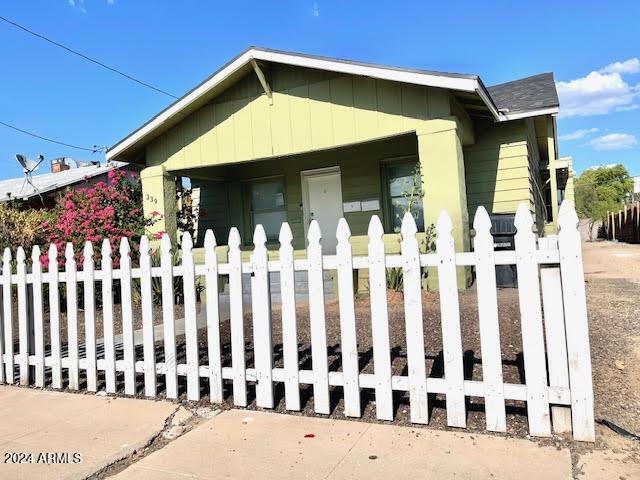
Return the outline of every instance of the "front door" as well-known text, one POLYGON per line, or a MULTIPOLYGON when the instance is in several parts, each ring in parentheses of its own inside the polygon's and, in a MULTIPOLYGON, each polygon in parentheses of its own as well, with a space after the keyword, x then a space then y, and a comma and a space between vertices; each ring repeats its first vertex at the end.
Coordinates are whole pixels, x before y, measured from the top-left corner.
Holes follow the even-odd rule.
POLYGON ((323 254, 336 254, 336 231, 339 219, 343 216, 340 169, 337 167, 302 172, 303 193, 305 192, 304 208, 305 224, 305 235, 307 234, 308 226, 313 219, 318 221, 322 234, 323 254))

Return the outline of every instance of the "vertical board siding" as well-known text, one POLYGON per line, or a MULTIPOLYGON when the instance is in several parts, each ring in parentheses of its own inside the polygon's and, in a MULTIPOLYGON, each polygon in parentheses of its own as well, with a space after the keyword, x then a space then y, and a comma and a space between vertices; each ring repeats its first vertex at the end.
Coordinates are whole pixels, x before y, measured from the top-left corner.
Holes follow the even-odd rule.
MULTIPOLYGON (((376 415, 379 420, 394 420, 393 390, 408 392, 412 423, 429 423, 428 394, 446 394, 447 424, 464 428, 466 396, 484 397, 488 431, 506 431, 505 400, 526 401, 530 435, 550 436, 552 418, 554 432, 573 431, 575 440, 594 441, 593 395, 583 268, 576 213, 568 201, 560 209, 560 235, 537 239, 532 231, 533 219, 526 203, 516 213, 516 251, 495 253, 489 215, 480 207, 474 218, 474 252, 455 253, 450 216, 443 212, 437 221, 436 254, 421 255, 415 221, 408 212, 401 221, 401 254, 386 254, 381 220, 375 215, 369 220, 367 256, 353 256, 351 230, 345 219, 338 222, 336 255, 322 255, 320 226, 313 220, 309 226, 306 259, 294 259, 293 233, 288 223, 281 224, 279 257, 270 260, 264 227, 255 226, 252 252, 244 264, 239 230, 230 229, 228 263, 218 263, 216 238, 210 229, 204 236, 204 265, 195 264, 191 234, 183 233, 180 244, 180 265, 175 266, 171 242, 166 234, 159 243, 160 267, 152 266, 149 238, 141 237, 139 268, 132 268, 129 239, 120 239, 119 259, 114 257, 110 240, 102 241, 100 269, 96 270, 92 242, 84 243, 82 271, 78 273, 72 244, 66 245, 64 271, 59 274, 55 244, 48 249, 48 273, 43 273, 39 246, 32 249, 28 266, 24 248, 17 248, 14 273, 10 250, 4 251, 2 270, 2 329, 0 354, 3 364, 0 382, 12 383, 17 372, 22 385, 45 386, 45 366, 51 366, 53 388, 62 388, 62 367, 67 370, 70 390, 80 389, 79 370, 85 370, 87 391, 97 391, 98 370, 104 370, 107 393, 118 393, 117 373, 124 372, 124 394, 136 395, 136 371, 143 373, 144 396, 159 397, 157 375, 165 375, 166 398, 179 398, 179 376, 185 377, 187 400, 200 401, 201 378, 207 378, 212 402, 224 401, 224 379, 232 382, 234 404, 247 406, 247 380, 256 384, 256 406, 263 408, 275 408, 275 382, 283 382, 287 410, 301 410, 301 384, 312 384, 314 409, 319 414, 331 413, 330 386, 344 401, 344 415, 356 418, 362 416, 361 389, 375 389, 376 415), (495 266, 506 262, 517 265, 525 383, 505 384, 503 379, 495 266), (476 267, 482 380, 465 380, 456 267, 470 264, 476 267), (422 268, 437 267, 442 333, 444 377, 432 378, 427 375, 423 311, 422 268), (387 268, 402 268, 404 303, 404 320, 406 335, 406 373, 392 376, 392 347, 390 343, 386 277, 387 268), (368 268, 373 373, 360 373, 353 269, 368 268), (324 284, 328 270, 336 272, 340 333, 338 348, 342 363, 338 371, 329 372, 324 284), (300 370, 298 319, 296 309, 297 271, 306 272, 308 281, 311 366, 300 370), (274 367, 275 352, 272 337, 271 280, 279 274, 282 321, 282 366, 274 367), (251 354, 246 347, 242 276, 250 275, 254 367, 246 368, 251 354), (207 353, 203 356, 198 341, 201 323, 197 321, 197 295, 201 280, 204 286, 207 353), (221 302, 226 276, 228 280, 230 338, 227 345, 221 344, 221 302), (60 279, 66 284, 67 342, 65 349, 60 340, 60 279), (142 321, 141 335, 133 331, 132 288, 139 281, 142 321), (176 293, 184 297, 184 337, 179 336, 174 311, 176 293), (78 281, 84 296, 84 339, 78 339, 78 281), (47 350, 43 291, 48 288, 51 347, 47 350), (153 303, 155 281, 161 285, 162 318, 154 318, 153 303), (98 296, 102 307, 103 341, 96 340, 95 321, 98 296), (114 280, 120 284, 121 318, 114 318, 114 280), (116 359, 116 323, 122 321, 122 359, 116 359), (164 358, 156 358, 155 331, 163 334, 164 358), (143 359, 136 363, 136 337, 142 338, 143 359), (18 313, 17 348, 12 325, 14 307, 18 313), (178 365, 178 352, 184 347, 187 363, 178 365), (175 292, 176 278, 182 279, 182 292, 175 292), (222 367, 230 348, 231 365, 222 367), (104 359, 96 358, 103 345, 104 359), (101 282, 99 293, 94 282, 101 282)), ((392 94, 385 102, 396 103, 392 94)))

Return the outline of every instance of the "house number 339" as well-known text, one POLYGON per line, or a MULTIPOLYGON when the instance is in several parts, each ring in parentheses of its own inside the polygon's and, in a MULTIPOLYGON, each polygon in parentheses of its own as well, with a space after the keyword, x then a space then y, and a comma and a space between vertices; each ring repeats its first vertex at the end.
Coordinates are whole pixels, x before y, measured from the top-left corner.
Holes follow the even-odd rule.
POLYGON ((158 203, 158 199, 155 197, 151 195, 147 194, 145 194, 145 201, 152 202, 150 203, 156 204, 158 203))

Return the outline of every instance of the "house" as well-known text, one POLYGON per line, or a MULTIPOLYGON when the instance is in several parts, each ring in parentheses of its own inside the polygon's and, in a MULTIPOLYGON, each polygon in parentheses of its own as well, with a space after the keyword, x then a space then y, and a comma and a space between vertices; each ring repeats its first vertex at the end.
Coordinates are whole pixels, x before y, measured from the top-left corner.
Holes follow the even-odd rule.
POLYGON ((31 176, 28 182, 23 175, 22 177, 0 181, 0 202, 6 202, 14 200, 23 201, 32 208, 51 208, 54 204, 59 193, 68 188, 79 189, 86 188, 99 182, 109 183, 108 173, 115 169, 126 169, 133 175, 138 176, 139 167, 119 162, 111 162, 104 164, 97 162, 80 162, 68 157, 60 157, 51 161, 51 169, 50 173, 31 176))
MULTIPOLYGON (((229 227, 237 226, 247 247, 251 244, 254 225, 263 224, 272 249, 277 249, 278 230, 283 220, 291 224, 297 256, 304 256, 306 229, 313 218, 322 226, 324 252, 335 252, 335 228, 340 217, 346 217, 353 235, 354 254, 365 254, 367 226, 371 215, 380 215, 386 228, 385 242, 389 251, 399 250, 398 222, 407 202, 403 194, 411 183, 416 165, 420 165, 424 194, 419 206, 419 228, 435 223, 442 208, 451 214, 457 250, 469 249, 473 212, 482 204, 492 215, 513 215, 521 201, 528 204, 541 233, 554 231, 558 215, 558 191, 569 192, 570 162, 559 162, 556 122, 559 104, 553 76, 550 72, 486 88, 479 76, 391 67, 252 47, 240 54, 198 86, 107 150, 107 158, 141 165, 145 212, 160 211, 165 217, 153 227, 175 236, 175 177, 190 177, 193 187, 199 187, 201 215, 197 246, 202 245, 204 229, 212 227, 220 245, 225 245, 229 227)), ((468 272, 460 277, 461 285, 469 280, 468 272)))

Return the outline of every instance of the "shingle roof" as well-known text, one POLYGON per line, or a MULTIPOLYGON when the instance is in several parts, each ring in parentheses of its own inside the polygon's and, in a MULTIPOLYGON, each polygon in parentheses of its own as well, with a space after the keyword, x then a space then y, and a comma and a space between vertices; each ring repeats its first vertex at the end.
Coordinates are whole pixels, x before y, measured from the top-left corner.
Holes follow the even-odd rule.
POLYGON ((555 84, 553 73, 544 73, 488 87, 489 94, 499 110, 511 113, 550 108, 559 106, 559 101, 555 84))
POLYGON ((83 181, 86 177, 91 178, 108 172, 111 170, 122 167, 125 164, 118 162, 108 163, 95 166, 76 168, 55 173, 50 173, 32 176, 31 180, 37 191, 30 185, 25 182, 25 177, 4 180, 0 181, 0 202, 7 201, 11 199, 27 199, 41 194, 60 189, 73 184, 83 181))

